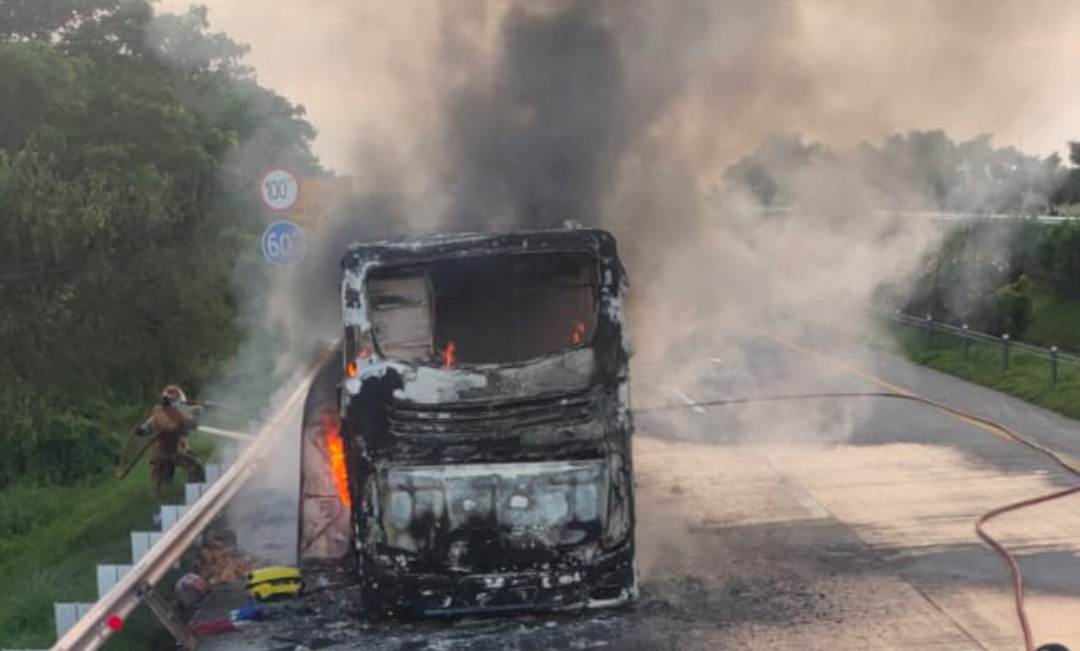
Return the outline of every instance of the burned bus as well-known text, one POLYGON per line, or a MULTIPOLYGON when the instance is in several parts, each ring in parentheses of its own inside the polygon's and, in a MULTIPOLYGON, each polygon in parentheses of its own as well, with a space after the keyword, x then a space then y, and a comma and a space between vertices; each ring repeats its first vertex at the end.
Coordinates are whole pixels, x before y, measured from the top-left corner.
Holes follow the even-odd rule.
POLYGON ((629 346, 622 316, 628 281, 609 232, 579 228, 506 234, 443 235, 354 245, 344 258, 342 288, 344 331, 339 430, 359 575, 367 610, 385 615, 449 615, 524 609, 572 609, 626 604, 637 595, 628 370, 629 346))

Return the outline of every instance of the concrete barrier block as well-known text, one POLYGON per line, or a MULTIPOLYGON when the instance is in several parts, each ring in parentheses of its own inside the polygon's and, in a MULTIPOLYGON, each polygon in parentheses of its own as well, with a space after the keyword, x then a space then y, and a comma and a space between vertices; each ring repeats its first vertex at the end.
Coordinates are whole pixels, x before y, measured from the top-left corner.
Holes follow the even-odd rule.
POLYGON ((188 507, 200 499, 208 484, 202 483, 187 483, 185 486, 185 502, 188 507))
POLYGON ((217 463, 210 463, 205 466, 205 475, 206 479, 205 482, 208 486, 218 480, 221 476, 223 472, 222 464, 217 463))
POLYGON ((97 578, 98 598, 100 599, 111 590, 114 585, 128 572, 131 570, 132 565, 97 565, 97 578))
POLYGON ((171 527, 175 525, 187 510, 187 506, 177 505, 167 505, 160 508, 160 527, 162 532, 168 531, 171 527))
POLYGON ((54 603, 54 612, 57 638, 60 638, 69 630, 93 607, 93 603, 54 603))
POLYGON ((131 534, 131 549, 132 563, 137 563, 148 553, 152 546, 158 542, 162 536, 162 532, 133 531, 131 534))

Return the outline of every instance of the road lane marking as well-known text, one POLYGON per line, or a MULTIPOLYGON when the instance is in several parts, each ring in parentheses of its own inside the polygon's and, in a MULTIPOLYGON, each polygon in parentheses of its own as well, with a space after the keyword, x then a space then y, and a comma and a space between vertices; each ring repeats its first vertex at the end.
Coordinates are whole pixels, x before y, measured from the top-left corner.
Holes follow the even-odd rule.
POLYGON ((706 408, 702 407, 688 395, 679 388, 675 386, 670 386, 671 390, 687 404, 691 406, 694 412, 703 414, 707 412, 706 408))
MULTIPOLYGON (((796 352, 818 359, 850 373, 888 391, 921 399, 926 399, 903 387, 889 382, 842 360, 773 335, 747 326, 746 330, 796 352)), ((909 579, 901 579, 927 602, 955 626, 957 630, 981 649, 988 649, 959 618, 952 615, 925 590, 909 579)), ((990 433, 1015 445, 1018 441, 1004 432, 985 423, 965 417, 961 414, 945 411, 944 413, 958 421, 963 422, 990 433)))
POLYGON ((853 365, 821 352, 806 348, 798 344, 754 328, 747 328, 753 333, 770 340, 778 344, 808 356, 818 358, 887 390, 904 395, 915 396, 913 392, 871 374, 853 365))
POLYGON ((710 356, 709 361, 716 364, 723 364, 724 362, 723 358, 717 357, 711 357, 710 356))

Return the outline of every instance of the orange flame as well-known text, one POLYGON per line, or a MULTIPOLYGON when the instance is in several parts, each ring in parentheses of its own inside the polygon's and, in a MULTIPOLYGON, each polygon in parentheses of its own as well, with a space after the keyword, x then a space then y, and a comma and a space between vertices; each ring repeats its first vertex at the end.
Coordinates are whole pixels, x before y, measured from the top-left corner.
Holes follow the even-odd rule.
POLYGON ((571 337, 572 344, 579 344, 584 340, 587 329, 585 323, 579 320, 575 320, 573 326, 571 337))
POLYGON ((323 414, 323 429, 326 434, 326 444, 332 472, 338 495, 343 505, 351 507, 351 495, 349 491, 348 474, 343 440, 340 433, 340 424, 337 418, 331 414, 323 414))
POLYGON ((446 346, 443 353, 443 364, 445 368, 452 368, 456 363, 456 345, 453 341, 449 341, 446 346))

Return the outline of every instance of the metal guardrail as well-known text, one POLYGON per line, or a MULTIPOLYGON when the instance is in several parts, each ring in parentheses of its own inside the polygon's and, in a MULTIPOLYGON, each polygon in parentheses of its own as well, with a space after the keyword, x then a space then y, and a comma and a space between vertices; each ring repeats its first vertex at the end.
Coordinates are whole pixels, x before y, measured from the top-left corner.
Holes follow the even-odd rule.
POLYGON ((896 312, 883 314, 885 319, 896 324, 916 328, 926 333, 928 349, 935 347, 934 334, 938 333, 960 340, 964 356, 970 356, 972 344, 994 347, 1000 352, 1002 371, 1008 371, 1015 355, 1019 353, 1046 360, 1049 380, 1052 385, 1058 384, 1060 370, 1063 365, 1073 367, 1080 372, 1080 356, 1062 352, 1057 346, 1042 347, 1014 340, 1007 334, 997 336, 972 330, 965 325, 957 326, 936 321, 929 317, 921 318, 896 312))
POLYGON ((285 419, 303 400, 318 369, 328 360, 330 353, 325 353, 308 371, 274 414, 260 429, 250 446, 238 457, 236 461, 183 515, 123 577, 85 613, 73 627, 52 647, 52 651, 89 651, 98 648, 110 638, 118 627, 141 602, 146 603, 183 647, 193 648, 193 642, 182 623, 175 620, 170 609, 155 592, 154 587, 179 560, 184 553, 257 469, 280 435, 285 419))
POLYGON ((996 213, 972 212, 906 211, 900 211, 878 210, 877 214, 885 216, 910 217, 922 218, 945 222, 968 221, 983 221, 987 220, 1002 221, 1032 221, 1044 224, 1057 224, 1077 221, 1079 217, 1073 216, 1042 214, 996 213))
MULTIPOLYGON (((1066 215, 980 212, 948 212, 934 211, 878 209, 870 212, 879 217, 894 217, 918 219, 922 219, 947 223, 977 221, 1021 221, 1034 222, 1042 224, 1059 224, 1080 221, 1080 216, 1066 215)), ((788 215, 797 212, 800 208, 791 206, 756 207, 757 212, 769 215, 788 215)))

